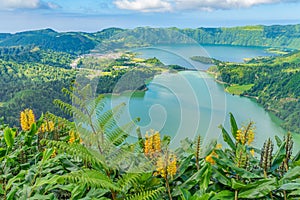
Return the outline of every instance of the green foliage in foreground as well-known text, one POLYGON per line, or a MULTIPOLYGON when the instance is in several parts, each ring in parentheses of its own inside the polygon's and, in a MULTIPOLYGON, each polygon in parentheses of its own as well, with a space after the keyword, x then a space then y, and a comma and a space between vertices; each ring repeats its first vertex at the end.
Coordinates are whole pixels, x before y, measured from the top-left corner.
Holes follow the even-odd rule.
MULTIPOLYGON (((228 147, 222 148, 213 141, 206 147, 201 144, 200 136, 194 142, 187 139, 182 141, 180 146, 172 153, 168 148, 169 138, 162 139, 160 146, 161 150, 157 151, 150 157, 144 154, 147 143, 138 130, 139 141, 129 143, 126 139, 138 119, 119 126, 116 121, 125 105, 121 104, 109 110, 104 110, 105 101, 103 95, 91 100, 91 88, 87 86, 81 89, 65 90, 73 100, 73 105, 58 100, 54 103, 75 117, 74 122, 48 114, 42 117, 31 125, 30 130, 25 131, 10 127, 4 124, 0 125, 0 198, 6 199, 148 199, 205 199, 209 200, 232 199, 300 199, 299 183, 300 153, 292 155, 293 143, 290 133, 282 140, 276 137, 276 152, 272 140, 267 140, 261 150, 254 148, 252 144, 254 135, 252 121, 246 126, 239 128, 234 118, 230 113, 231 131, 229 132, 220 126, 224 141, 228 147), (173 153, 177 157, 176 174, 163 176, 159 174, 154 160, 161 155, 166 156, 173 153), (53 127, 44 128, 51 121, 55 123, 53 127)), ((164 170, 169 171, 167 163, 164 170)))

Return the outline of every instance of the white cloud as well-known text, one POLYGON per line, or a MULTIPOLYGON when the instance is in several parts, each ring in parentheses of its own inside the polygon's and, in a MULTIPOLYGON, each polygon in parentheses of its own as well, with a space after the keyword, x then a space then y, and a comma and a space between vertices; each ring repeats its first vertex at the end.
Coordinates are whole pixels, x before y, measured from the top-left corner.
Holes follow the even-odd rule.
POLYGON ((206 10, 225 9, 246 8, 262 4, 274 4, 284 2, 295 2, 295 0, 245 0, 175 0, 175 7, 178 9, 202 9, 206 10))
POLYGON ((221 9, 226 9, 247 8, 258 5, 265 4, 287 3, 292 2, 300 2, 300 0, 115 0, 114 3, 118 8, 122 9, 133 10, 143 12, 161 12, 175 10, 204 10, 209 11, 221 9))
POLYGON ((0 10, 6 10, 25 9, 40 9, 38 8, 47 9, 52 9, 60 7, 56 4, 49 2, 45 2, 41 0, 0 0, 0 10))
POLYGON ((132 10, 143 12, 161 12, 168 11, 172 10, 172 6, 171 3, 165 0, 117 0, 113 2, 117 7, 121 9, 132 10))

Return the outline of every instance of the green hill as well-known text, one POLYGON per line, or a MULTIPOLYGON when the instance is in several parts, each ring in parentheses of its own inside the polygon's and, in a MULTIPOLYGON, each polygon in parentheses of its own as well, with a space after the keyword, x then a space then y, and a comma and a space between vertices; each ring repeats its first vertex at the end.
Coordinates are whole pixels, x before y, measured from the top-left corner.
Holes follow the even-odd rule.
POLYGON ((264 108, 270 111, 283 120, 282 126, 287 130, 294 132, 300 133, 300 122, 299 118, 300 110, 300 59, 300 51, 296 51, 289 54, 276 57, 269 57, 258 59, 251 59, 247 64, 222 63, 218 65, 216 72, 218 80, 227 83, 228 86, 227 91, 232 91, 234 94, 234 88, 238 87, 243 88, 243 86, 252 85, 243 91, 239 91, 242 95, 256 97, 258 102, 262 104, 264 108))
POLYGON ((300 25, 276 25, 272 26, 250 26, 227 28, 205 28, 189 29, 167 28, 160 28, 140 27, 132 29, 108 28, 95 33, 73 32, 68 32, 60 33, 50 29, 39 30, 22 32, 14 34, 10 34, 4 33, 0 34, 0 46, 6 47, 17 46, 23 46, 32 45, 40 47, 42 49, 50 49, 55 51, 66 52, 74 54, 79 54, 88 53, 95 48, 99 50, 108 50, 153 45, 157 44, 184 43, 215 44, 249 46, 272 47, 291 48, 300 49, 300 25))
POLYGON ((5 38, 0 42, 0 46, 23 46, 32 45, 37 46, 43 49, 51 49, 57 51, 66 52, 75 54, 79 54, 84 53, 95 47, 96 43, 92 40, 87 37, 82 33, 77 32, 75 33, 59 33, 54 31, 50 29, 44 29, 46 30, 29 31, 13 34, 5 38))

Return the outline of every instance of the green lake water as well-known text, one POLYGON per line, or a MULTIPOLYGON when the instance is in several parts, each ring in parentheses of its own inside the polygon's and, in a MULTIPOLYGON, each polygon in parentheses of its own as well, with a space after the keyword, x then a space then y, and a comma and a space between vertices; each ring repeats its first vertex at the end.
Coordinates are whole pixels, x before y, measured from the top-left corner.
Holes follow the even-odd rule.
MULTIPOLYGON (((127 104, 122 119, 130 120, 140 116, 141 120, 138 124, 144 134, 149 129, 157 130, 164 134, 172 136, 171 146, 176 147, 182 139, 188 137, 192 139, 199 133, 204 139, 204 143, 208 143, 212 139, 221 137, 221 132, 218 126, 222 123, 229 131, 229 112, 233 113, 239 124, 245 124, 251 120, 255 122, 256 132, 255 146, 261 147, 264 141, 269 137, 274 138, 274 134, 281 137, 286 133, 280 126, 280 121, 272 115, 264 110, 261 106, 252 99, 244 97, 234 96, 224 92, 223 86, 215 82, 213 78, 205 72, 193 71, 185 71, 177 73, 164 73, 155 77, 148 85, 148 89, 146 92, 130 93, 111 97, 109 103, 112 107, 122 102, 127 104)), ((193 62, 188 58, 196 55, 209 56, 217 59, 229 61, 240 62, 245 58, 271 55, 262 48, 248 47, 224 46, 209 45, 201 47, 197 45, 168 45, 134 50, 140 53, 139 57, 156 57, 161 60, 164 64, 178 64, 188 68, 203 69, 207 69, 208 65, 193 62)), ((135 137, 134 132, 132 137, 135 137)))

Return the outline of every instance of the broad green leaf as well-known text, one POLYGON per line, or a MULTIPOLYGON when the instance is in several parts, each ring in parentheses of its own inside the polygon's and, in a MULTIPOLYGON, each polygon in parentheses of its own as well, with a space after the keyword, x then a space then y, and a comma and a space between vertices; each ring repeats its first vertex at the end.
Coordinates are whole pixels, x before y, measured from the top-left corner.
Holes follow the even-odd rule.
POLYGON ((25 180, 25 176, 27 173, 27 171, 23 170, 21 171, 20 171, 18 175, 15 176, 10 179, 9 180, 6 186, 6 190, 8 190, 12 187, 13 183, 17 182, 21 182, 21 181, 25 180))
POLYGON ((276 135, 275 134, 275 138, 277 146, 280 147, 282 144, 282 140, 276 135))
MULTIPOLYGON (((181 188, 188 190, 189 190, 201 181, 203 175, 206 171, 207 169, 208 171, 209 164, 205 163, 202 168, 191 176, 190 178, 180 185, 180 189, 181 188)), ((173 193, 174 196, 177 196, 181 194, 179 188, 178 190, 174 190, 173 193)))
POLYGON ((210 180, 212 172, 212 168, 210 164, 206 163, 205 165, 207 165, 207 167, 202 169, 200 169, 201 173, 200 186, 199 184, 200 188, 200 192, 201 191, 204 193, 208 187, 209 185, 210 180))
POLYGON ((38 188, 44 185, 48 185, 47 186, 51 185, 56 184, 58 180, 61 177, 57 175, 49 175, 45 177, 37 178, 33 187, 34 188, 38 188))
POLYGON ((272 160, 271 171, 273 171, 277 169, 282 163, 286 155, 285 156, 285 152, 286 142, 282 142, 280 147, 279 148, 276 152, 272 160))
POLYGON ((224 185, 226 185, 230 187, 231 187, 231 183, 230 179, 223 174, 224 172, 223 173, 218 170, 214 168, 213 169, 213 175, 212 173, 213 178, 214 178, 218 181, 224 185))
POLYGON ((287 183, 283 185, 280 187, 280 189, 285 190, 295 190, 300 189, 300 183, 287 183))
POLYGON ((294 196, 300 197, 300 189, 293 191, 288 194, 289 197, 293 197, 290 199, 294 199, 294 196))
POLYGON ((14 142, 15 133, 9 128, 5 128, 4 131, 4 137, 7 147, 10 148, 13 146, 14 142))
POLYGON ((3 184, 0 184, 0 194, 4 194, 5 191, 3 189, 3 184))
MULTIPOLYGON (((5 156, 6 152, 6 148, 0 148, 0 158, 5 156)), ((0 160, 1 162, 1 158, 0 160)))
MULTIPOLYGON (((228 168, 228 167, 232 169, 237 175, 238 173, 241 178, 250 178, 248 179, 255 178, 260 178, 260 176, 251 172, 248 171, 242 168, 240 168, 236 166, 235 165, 235 164, 231 162, 228 158, 224 158, 220 159, 219 158, 215 158, 216 161, 218 165, 223 166, 225 167, 223 168, 228 168)), ((218 153, 218 150, 215 151, 218 153)))
POLYGON ((17 193, 20 188, 16 187, 12 189, 8 192, 7 196, 7 200, 13 200, 17 198, 14 197, 16 193, 17 193))
POLYGON ((47 200, 52 200, 56 199, 54 195, 54 194, 43 195, 43 194, 36 193, 35 195, 27 199, 30 200, 42 200, 40 199, 47 200))
POLYGON ((42 163, 43 162, 44 162, 50 158, 51 156, 52 154, 53 156, 54 150, 53 148, 49 148, 51 149, 46 149, 43 153, 42 163))
POLYGON ((185 173, 187 169, 190 165, 191 160, 194 156, 195 155, 191 155, 186 158, 182 159, 182 160, 179 165, 178 170, 176 177, 179 177, 185 173))
POLYGON ((293 159, 294 162, 300 161, 300 150, 299 150, 295 157, 293 159))
POLYGON ((276 178, 272 178, 270 179, 264 179, 256 181, 252 183, 248 184, 243 188, 239 191, 238 197, 241 198, 259 198, 267 196, 272 191, 278 189, 278 183, 276 178))
POLYGON ((191 197, 191 195, 189 191, 185 189, 181 188, 179 188, 181 193, 181 196, 182 200, 189 200, 191 197))
POLYGON ((235 150, 236 148, 235 144, 232 139, 228 133, 222 125, 220 125, 219 128, 221 128, 223 137, 223 139, 229 146, 229 148, 230 146, 232 150, 235 150))
POLYGON ((247 186, 245 184, 232 178, 231 180, 232 186, 231 187, 236 190, 238 190, 242 188, 245 188, 247 186))
POLYGON ((230 199, 234 199, 234 192, 228 190, 224 190, 218 193, 209 200, 219 200, 230 199))
POLYGON ((230 111, 229 115, 230 113, 230 120, 231 128, 231 132, 233 137, 236 138, 238 127, 235 119, 232 113, 230 111))
POLYGON ((300 172, 299 174, 300 170, 300 166, 297 166, 291 169, 286 173, 282 179, 284 181, 293 180, 299 177, 300 175, 299 176, 300 172))

